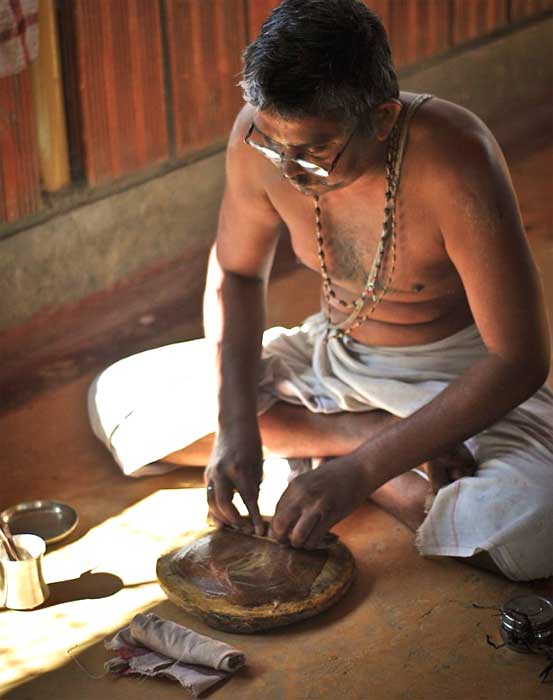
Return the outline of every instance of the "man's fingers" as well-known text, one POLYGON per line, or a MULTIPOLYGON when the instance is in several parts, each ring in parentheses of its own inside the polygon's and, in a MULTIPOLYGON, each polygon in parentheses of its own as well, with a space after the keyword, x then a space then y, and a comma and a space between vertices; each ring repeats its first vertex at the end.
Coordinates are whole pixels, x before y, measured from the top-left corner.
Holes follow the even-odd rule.
POLYGON ((224 524, 218 515, 215 491, 215 484, 210 480, 206 486, 206 495, 208 506, 208 517, 216 526, 219 530, 224 524))
POLYGON ((251 494, 245 495, 241 494, 243 500, 250 515, 252 521, 255 534, 259 536, 265 536, 266 525, 260 513, 257 501, 257 492, 253 497, 251 494))
POLYGON ((266 534, 266 524, 261 515, 258 507, 259 483, 248 483, 244 485, 238 484, 238 491, 247 509, 251 519, 250 526, 253 522, 253 530, 256 535, 263 536, 266 534))
POLYGON ((288 542, 290 532, 293 530, 297 521, 301 514, 301 507, 286 505, 286 491, 277 504, 276 511, 271 523, 269 536, 282 543, 288 542))
POLYGON ((223 479, 214 479, 209 482, 206 490, 208 503, 211 514, 215 520, 229 526, 239 528, 242 524, 242 518, 232 502, 234 490, 230 481, 223 479))
POLYGON ((215 486, 213 482, 214 481, 209 481, 207 485, 206 486, 206 494, 208 505, 210 506, 214 505, 216 499, 215 498, 215 486))
POLYGON ((224 523, 216 518, 211 511, 210 511, 208 515, 208 523, 213 526, 218 530, 222 529, 226 525, 224 523))
POLYGON ((223 516, 224 522, 232 527, 239 529, 243 526, 243 519, 232 502, 232 492, 225 491, 221 495, 217 494, 217 500, 218 512, 223 516))
POLYGON ((290 543, 295 547, 302 547, 307 549, 315 547, 324 534, 321 514, 316 512, 306 512, 299 518, 289 536, 290 543))

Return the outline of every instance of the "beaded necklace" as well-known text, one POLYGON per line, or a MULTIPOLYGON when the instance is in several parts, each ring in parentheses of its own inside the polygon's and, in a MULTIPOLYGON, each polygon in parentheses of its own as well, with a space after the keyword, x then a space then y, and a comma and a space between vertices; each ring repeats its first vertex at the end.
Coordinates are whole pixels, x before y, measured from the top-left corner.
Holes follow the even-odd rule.
POLYGON ((326 339, 335 337, 340 338, 352 331, 370 318, 377 306, 388 291, 395 268, 397 254, 395 214, 402 159, 406 138, 407 128, 412 115, 420 105, 432 96, 424 94, 417 96, 410 105, 403 119, 398 118, 389 136, 386 157, 386 184, 384 218, 381 234, 373 262, 361 294, 355 300, 348 302, 338 297, 332 286, 332 281, 327 268, 326 263, 322 230, 320 200, 319 195, 314 195, 316 230, 317 252, 323 283, 323 293, 326 304, 326 314, 327 326, 326 339), (341 323, 333 324, 331 318, 332 301, 337 302, 349 314, 341 323), (379 285, 383 261, 389 250, 391 256, 388 276, 384 283, 379 285), (367 312, 361 313, 369 297, 371 304, 367 312))

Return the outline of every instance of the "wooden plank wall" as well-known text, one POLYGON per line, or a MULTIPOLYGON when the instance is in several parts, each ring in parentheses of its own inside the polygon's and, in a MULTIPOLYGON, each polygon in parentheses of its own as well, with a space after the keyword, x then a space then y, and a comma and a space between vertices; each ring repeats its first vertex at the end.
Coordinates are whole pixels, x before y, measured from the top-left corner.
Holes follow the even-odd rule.
POLYGON ((237 85, 240 78, 241 54, 247 42, 243 0, 166 0, 167 34, 170 67, 173 126, 174 132, 174 153, 178 158, 225 140, 234 118, 241 105, 241 92, 237 85))
MULTIPOLYGON (((58 0, 72 173, 75 180, 84 177, 89 186, 107 183, 167 161, 175 162, 222 144, 242 101, 238 83, 243 47, 256 36, 263 20, 280 0, 58 0)), ((388 31, 397 68, 403 68, 511 24, 521 22, 553 9, 553 0, 364 0, 382 19, 388 31)), ((12 222, 35 212, 41 205, 37 165, 35 128, 30 99, 30 80, 27 70, 20 75, 0 80, 0 222, 12 222)))
POLYGON ((169 154, 166 123, 160 18, 157 3, 147 0, 71 0, 66 6, 75 36, 76 58, 79 80, 71 86, 78 93, 67 95, 72 105, 72 113, 82 126, 82 134, 84 166, 88 183, 94 185, 114 179, 167 159, 169 154))
MULTIPOLYGON (((363 0, 381 18, 387 30, 393 52, 395 65, 399 68, 406 67, 463 43, 486 35, 512 22, 517 22, 553 9, 553 0, 363 0)), ((248 11, 248 33, 251 40, 255 37, 268 13, 279 4, 279 0, 249 0, 248 11)))
POLYGON ((444 52, 450 46, 449 33, 453 9, 451 2, 443 2, 443 0, 394 0, 389 5, 389 31, 395 65, 399 68, 410 65, 434 55, 444 52))
POLYGON ((509 0, 454 0, 452 34, 452 44, 457 45, 485 35, 503 26, 508 22, 509 0))
POLYGON ((0 79, 0 221, 11 222, 32 214, 40 207, 40 191, 38 161, 38 148, 36 128, 32 105, 31 77, 30 70, 28 68, 19 74, 0 79))
POLYGON ((553 9, 553 0, 511 0, 510 11, 510 16, 512 21, 515 22, 540 14, 549 10, 553 9))
POLYGON ((264 20, 277 5, 279 4, 280 0, 248 0, 247 5, 248 40, 252 41, 258 33, 264 20))

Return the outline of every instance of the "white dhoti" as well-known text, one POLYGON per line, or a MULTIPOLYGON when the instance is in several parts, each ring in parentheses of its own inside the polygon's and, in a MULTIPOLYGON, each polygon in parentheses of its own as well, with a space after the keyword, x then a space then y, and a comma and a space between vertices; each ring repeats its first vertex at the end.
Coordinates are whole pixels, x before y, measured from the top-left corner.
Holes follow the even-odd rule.
MULTIPOLYGON (((505 575, 517 581, 553 576, 553 394, 545 385, 531 398, 467 443, 479 467, 475 476, 463 478, 441 489, 417 535, 416 543, 421 554, 465 557, 486 550, 505 575)), ((404 418, 426 404, 487 352, 475 326, 469 327, 445 339, 425 345, 402 347, 365 346, 348 337, 324 342, 326 323, 321 313, 294 329, 273 328, 265 333, 258 406, 261 414, 278 400, 304 406, 312 412, 333 413, 345 411, 360 412, 381 409, 404 418)), ((153 349, 117 362, 99 375, 89 389, 89 412, 94 433, 105 443, 126 475, 139 475, 166 470, 171 467, 152 463, 216 430, 217 414, 216 395, 211 346, 203 339, 153 349)))

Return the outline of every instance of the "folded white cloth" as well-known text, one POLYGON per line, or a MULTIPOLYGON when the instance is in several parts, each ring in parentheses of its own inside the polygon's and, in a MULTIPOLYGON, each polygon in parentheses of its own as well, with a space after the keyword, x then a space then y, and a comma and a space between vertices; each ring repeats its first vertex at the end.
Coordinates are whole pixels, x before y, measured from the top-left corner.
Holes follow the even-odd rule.
MULTIPOLYGON (((466 443, 479 468, 475 476, 463 478, 441 489, 418 533, 417 545, 421 554, 465 557, 486 550, 506 576, 518 581, 553 576, 553 394, 545 385, 534 396, 466 443)), ((326 320, 318 313, 294 329, 273 328, 265 333, 258 404, 260 414, 279 401, 302 405, 313 412, 336 413, 344 411, 359 412, 381 409, 405 418, 429 402, 488 352, 475 326, 470 326, 443 340, 424 345, 403 347, 366 346, 348 337, 325 342, 326 320)), ((152 463, 214 431, 217 424, 216 390, 211 346, 203 339, 144 352, 116 363, 96 378, 89 392, 89 413, 94 432, 108 447, 125 474, 140 475, 159 466, 152 463)), ((298 460, 292 472, 310 467, 298 460)))
POLYGON ((119 631, 112 639, 105 642, 106 648, 116 652, 117 656, 105 664, 106 670, 121 675, 138 674, 148 676, 164 676, 177 681, 196 697, 229 676, 244 665, 246 660, 244 654, 225 643, 197 633, 190 629, 159 617, 153 613, 136 615, 128 626, 119 631))

